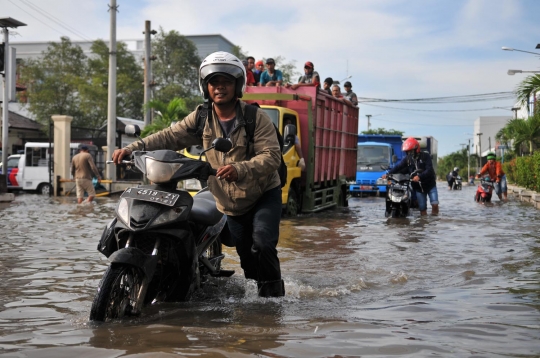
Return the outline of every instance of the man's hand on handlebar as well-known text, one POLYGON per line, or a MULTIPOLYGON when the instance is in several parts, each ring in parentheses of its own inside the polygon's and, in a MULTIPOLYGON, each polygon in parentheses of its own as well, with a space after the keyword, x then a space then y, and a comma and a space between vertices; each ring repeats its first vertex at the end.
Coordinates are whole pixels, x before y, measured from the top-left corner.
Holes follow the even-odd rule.
POLYGON ((120 164, 122 163, 122 159, 126 156, 128 156, 132 154, 131 150, 124 148, 120 149, 117 149, 113 152, 112 157, 112 161, 116 164, 120 164))
POLYGON ((417 175, 413 177, 412 180, 412 181, 417 182, 421 181, 420 180, 420 177, 417 175))
POLYGON ((220 167, 217 171, 216 175, 217 179, 223 179, 229 182, 237 181, 238 179, 238 174, 234 166, 230 165, 225 165, 227 166, 220 167))

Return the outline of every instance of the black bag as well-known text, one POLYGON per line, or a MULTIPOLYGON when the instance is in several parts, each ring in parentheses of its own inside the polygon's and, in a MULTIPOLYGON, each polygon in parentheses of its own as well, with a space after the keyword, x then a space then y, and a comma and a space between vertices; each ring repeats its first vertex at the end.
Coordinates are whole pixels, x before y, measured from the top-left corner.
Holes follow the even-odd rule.
MULTIPOLYGON (((257 115, 257 111, 260 107, 257 102, 251 105, 246 103, 244 118, 245 122, 247 139, 246 154, 246 159, 249 159, 249 145, 254 142, 254 135, 257 115)), ((277 170, 281 181, 281 187, 285 186, 287 182, 287 167, 284 160, 283 155, 284 140, 278 129, 274 124, 276 134, 280 146, 281 156, 281 163, 277 170)), ((202 107, 199 107, 197 115, 197 127, 195 133, 198 137, 202 138, 202 135, 205 124, 208 117, 209 110, 209 104, 206 100, 202 107)))

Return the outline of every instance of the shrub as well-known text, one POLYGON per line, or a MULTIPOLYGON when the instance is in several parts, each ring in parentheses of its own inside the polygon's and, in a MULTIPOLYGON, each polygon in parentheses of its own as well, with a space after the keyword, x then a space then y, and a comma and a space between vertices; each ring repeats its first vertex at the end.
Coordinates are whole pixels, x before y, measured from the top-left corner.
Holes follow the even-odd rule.
POLYGON ((504 163, 502 163, 503 171, 506 173, 507 179, 510 183, 517 183, 516 170, 516 160, 515 158, 510 161, 508 161, 504 163))

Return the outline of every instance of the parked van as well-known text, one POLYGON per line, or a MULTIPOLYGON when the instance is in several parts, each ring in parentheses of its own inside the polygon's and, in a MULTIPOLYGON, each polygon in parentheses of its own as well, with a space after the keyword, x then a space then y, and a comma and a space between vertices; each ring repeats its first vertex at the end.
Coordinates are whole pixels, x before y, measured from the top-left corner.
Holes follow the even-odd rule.
MULTIPOLYGON (((9 175, 14 179, 9 181, 12 185, 8 185, 8 189, 19 189, 31 191, 36 191, 41 194, 48 196, 52 189, 52 172, 53 168, 50 164, 49 160, 53 153, 49 153, 49 143, 45 142, 29 142, 25 144, 24 155, 12 155, 8 159, 8 164, 18 156, 18 169, 15 175, 9 175)), ((73 156, 78 153, 81 143, 70 143, 70 163, 73 156)), ((97 151, 97 146, 87 144, 90 153, 95 159, 97 151)))

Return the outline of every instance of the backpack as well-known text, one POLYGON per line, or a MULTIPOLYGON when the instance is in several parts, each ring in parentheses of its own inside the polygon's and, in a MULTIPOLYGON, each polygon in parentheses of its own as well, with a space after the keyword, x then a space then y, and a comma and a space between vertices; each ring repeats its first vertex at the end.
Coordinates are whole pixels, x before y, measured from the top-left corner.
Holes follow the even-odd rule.
MULTIPOLYGON (((253 105, 246 104, 244 117, 245 123, 245 129, 247 137, 246 154, 246 158, 250 160, 249 151, 250 143, 254 143, 254 135, 257 115, 257 111, 260 107, 256 101, 253 105)), ((276 125, 274 123, 274 127, 280 148, 281 160, 280 164, 277 170, 280 177, 281 187, 285 187, 287 180, 287 167, 284 160, 283 155, 284 140, 276 125)), ((197 110, 197 128, 194 134, 200 138, 201 138, 206 121, 208 117, 209 104, 206 100, 202 107, 197 110)))

